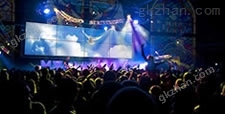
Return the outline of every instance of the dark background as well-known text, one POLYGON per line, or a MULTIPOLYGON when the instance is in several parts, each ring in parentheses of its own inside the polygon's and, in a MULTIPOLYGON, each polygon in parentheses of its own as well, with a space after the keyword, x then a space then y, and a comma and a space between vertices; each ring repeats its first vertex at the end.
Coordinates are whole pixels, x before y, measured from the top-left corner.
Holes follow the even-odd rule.
POLYGON ((221 1, 217 0, 212 1, 212 0, 201 0, 197 1, 195 5, 196 7, 207 8, 220 8, 220 15, 216 16, 217 15, 212 16, 214 15, 207 16, 209 15, 203 15, 197 16, 197 33, 196 37, 197 47, 197 52, 203 60, 204 59, 206 62, 221 61, 225 62, 224 61, 225 47, 225 41, 224 43, 225 33, 224 13, 224 9, 222 6, 222 0, 221 1))

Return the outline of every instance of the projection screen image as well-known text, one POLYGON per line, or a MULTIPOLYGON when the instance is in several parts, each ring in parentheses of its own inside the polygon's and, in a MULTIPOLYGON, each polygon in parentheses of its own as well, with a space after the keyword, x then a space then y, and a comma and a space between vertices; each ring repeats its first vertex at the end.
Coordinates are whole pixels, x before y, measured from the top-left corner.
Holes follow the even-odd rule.
POLYGON ((45 56, 60 56, 83 57, 89 57, 112 58, 132 58, 132 33, 128 33, 116 31, 113 27, 107 30, 107 31, 99 29, 87 28, 67 26, 58 25, 44 24, 39 23, 27 22, 26 25, 26 36, 24 50, 24 55, 45 56))

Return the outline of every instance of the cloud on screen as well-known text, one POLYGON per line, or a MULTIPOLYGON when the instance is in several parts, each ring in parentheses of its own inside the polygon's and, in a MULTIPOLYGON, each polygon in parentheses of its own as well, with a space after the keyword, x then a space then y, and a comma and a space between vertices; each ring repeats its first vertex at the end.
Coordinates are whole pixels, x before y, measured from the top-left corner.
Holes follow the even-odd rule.
POLYGON ((132 58, 132 50, 130 46, 120 45, 115 45, 114 47, 110 48, 109 52, 110 56, 110 57, 115 58, 132 58))
POLYGON ((81 44, 80 42, 76 42, 78 41, 78 37, 76 35, 72 35, 68 34, 65 39, 65 41, 61 41, 57 42, 60 44, 60 47, 57 48, 57 55, 63 56, 67 55, 65 56, 81 56, 79 57, 85 56, 88 54, 86 53, 83 51, 82 52, 81 44))

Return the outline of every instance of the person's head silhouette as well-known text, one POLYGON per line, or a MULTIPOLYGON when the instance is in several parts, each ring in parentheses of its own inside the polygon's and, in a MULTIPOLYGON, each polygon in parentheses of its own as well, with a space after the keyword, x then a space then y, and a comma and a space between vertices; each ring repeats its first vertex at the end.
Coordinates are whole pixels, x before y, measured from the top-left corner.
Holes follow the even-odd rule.
POLYGON ((150 55, 149 54, 146 58, 148 59, 146 60, 154 60, 154 56, 150 55))

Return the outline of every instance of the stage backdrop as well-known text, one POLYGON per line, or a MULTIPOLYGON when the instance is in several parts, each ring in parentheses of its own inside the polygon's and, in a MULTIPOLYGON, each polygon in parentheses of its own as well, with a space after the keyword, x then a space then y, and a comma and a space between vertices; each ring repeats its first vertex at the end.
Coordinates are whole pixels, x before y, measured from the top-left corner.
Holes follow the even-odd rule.
POLYGON ((63 56, 78 57, 85 57, 116 58, 132 58, 132 33, 126 32, 122 32, 116 31, 113 27, 108 30, 78 27, 68 26, 56 25, 36 23, 30 22, 26 22, 26 34, 24 50, 24 55, 31 56, 58 56, 65 57, 63 56))

